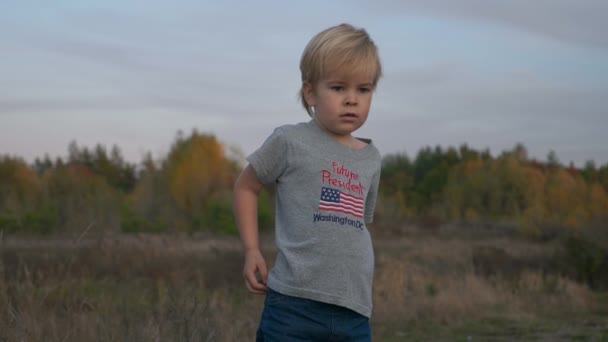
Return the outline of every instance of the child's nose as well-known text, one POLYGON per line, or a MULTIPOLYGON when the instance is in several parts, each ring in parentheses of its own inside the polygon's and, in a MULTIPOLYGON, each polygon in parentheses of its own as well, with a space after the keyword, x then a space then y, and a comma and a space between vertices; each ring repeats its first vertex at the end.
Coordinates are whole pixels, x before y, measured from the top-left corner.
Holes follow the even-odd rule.
POLYGON ((346 105, 356 105, 358 101, 356 92, 347 92, 346 94, 345 101, 344 101, 346 105))

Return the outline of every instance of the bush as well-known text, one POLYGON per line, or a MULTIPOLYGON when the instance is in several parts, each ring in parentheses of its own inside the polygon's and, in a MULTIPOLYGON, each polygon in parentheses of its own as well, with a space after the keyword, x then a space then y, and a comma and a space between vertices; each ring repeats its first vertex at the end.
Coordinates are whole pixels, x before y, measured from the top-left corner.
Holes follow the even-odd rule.
POLYGON ((25 231, 37 234, 42 234, 46 235, 56 231, 58 219, 57 211, 52 208, 48 207, 40 210, 36 212, 32 212, 26 213, 23 217, 23 227, 25 231))
POLYGON ((233 217, 232 204, 228 201, 222 200, 220 201, 211 201, 208 205, 203 217, 204 226, 211 231, 223 234, 235 234, 239 232, 233 217))
POLYGON ((608 289, 608 246, 600 241, 587 236, 570 234, 563 241, 564 253, 563 262, 566 272, 572 276, 577 280, 585 283, 591 288, 595 290, 604 290, 608 289))
POLYGON ((36 211, 27 212, 21 215, 14 214, 13 212, 6 212, 0 215, 0 230, 9 233, 32 233, 45 235, 54 232, 56 229, 58 219, 57 212, 52 208, 46 207, 36 211))
POLYGON ((266 191, 262 191, 259 196, 258 207, 258 223, 260 231, 271 229, 274 227, 274 211, 273 202, 274 198, 266 191))
POLYGON ((124 204, 121 209, 121 214, 120 227, 122 232, 129 233, 149 232, 154 233, 164 232, 168 231, 168 226, 161 222, 157 221, 153 221, 143 218, 134 210, 128 205, 124 204))
POLYGON ((0 214, 0 231, 3 231, 7 233, 12 233, 16 232, 19 228, 19 221, 17 217, 10 213, 2 213, 4 214, 0 214))

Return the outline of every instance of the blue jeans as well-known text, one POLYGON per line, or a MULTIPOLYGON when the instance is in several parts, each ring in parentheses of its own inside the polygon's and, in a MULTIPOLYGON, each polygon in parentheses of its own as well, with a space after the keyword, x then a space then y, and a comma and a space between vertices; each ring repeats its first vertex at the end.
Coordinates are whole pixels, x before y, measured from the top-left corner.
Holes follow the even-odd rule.
POLYGON ((347 308, 307 299, 284 295, 269 289, 265 300, 264 307, 259 327, 256 336, 256 341, 271 342, 278 341, 282 342, 301 341, 371 341, 371 331, 368 318, 347 308))

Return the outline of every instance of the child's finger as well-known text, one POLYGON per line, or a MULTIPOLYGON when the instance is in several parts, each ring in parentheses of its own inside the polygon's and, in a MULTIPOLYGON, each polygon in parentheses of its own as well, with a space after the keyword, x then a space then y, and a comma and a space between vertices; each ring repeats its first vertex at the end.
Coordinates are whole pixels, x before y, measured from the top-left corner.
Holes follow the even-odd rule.
POLYGON ((245 284, 247 289, 250 293, 257 294, 263 294, 263 292, 256 290, 250 285, 249 281, 245 279, 245 284))
POLYGON ((261 280, 263 284, 267 284, 268 273, 266 265, 264 261, 262 261, 258 266, 260 274, 261 280))
POLYGON ((255 293, 259 294, 261 293, 265 293, 266 289, 266 286, 258 281, 256 276, 254 272, 246 272, 245 275, 246 284, 248 288, 249 291, 255 293))
POLYGON ((247 279, 245 279, 245 283, 247 290, 251 293, 255 294, 259 294, 259 291, 254 289, 250 283, 247 279))

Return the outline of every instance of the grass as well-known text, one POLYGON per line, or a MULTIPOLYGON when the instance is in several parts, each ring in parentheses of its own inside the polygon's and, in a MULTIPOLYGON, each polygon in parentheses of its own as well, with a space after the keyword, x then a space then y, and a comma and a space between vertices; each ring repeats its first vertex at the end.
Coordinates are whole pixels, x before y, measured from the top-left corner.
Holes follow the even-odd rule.
MULTIPOLYGON (((65 239, 45 240, 10 238, 1 245, 0 282, 0 341, 244 341, 253 340, 264 298, 246 293, 241 275, 242 256, 237 238, 192 237, 152 235, 128 235, 71 241, 65 239)), ((608 341, 608 294, 592 291, 586 286, 543 267, 543 260, 550 261, 557 246, 501 236, 483 235, 467 236, 414 233, 399 237, 375 239, 376 265, 372 327, 375 341, 608 341)), ((264 244, 267 261, 271 261, 275 252, 269 237, 264 244)))

